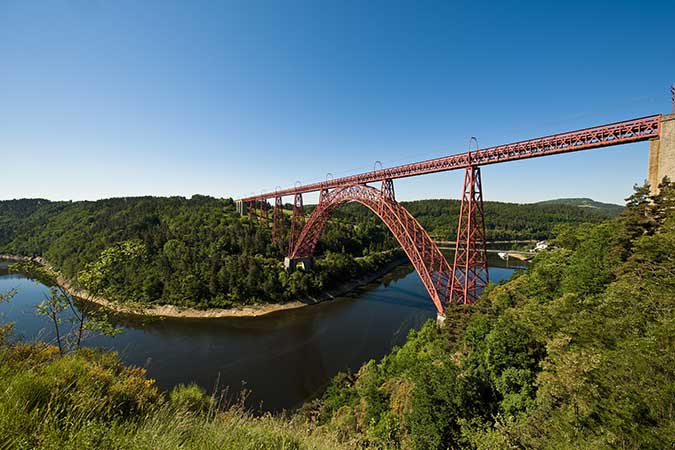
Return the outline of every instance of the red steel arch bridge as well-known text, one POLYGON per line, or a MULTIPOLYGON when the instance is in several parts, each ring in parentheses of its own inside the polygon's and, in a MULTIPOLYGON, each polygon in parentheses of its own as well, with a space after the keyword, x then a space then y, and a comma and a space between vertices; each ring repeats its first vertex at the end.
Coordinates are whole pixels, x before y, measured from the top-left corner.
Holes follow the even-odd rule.
POLYGON ((273 239, 280 245, 284 232, 283 197, 294 197, 290 226, 287 265, 292 269, 296 264, 309 262, 322 231, 333 211, 344 202, 358 202, 366 206, 384 222, 397 240, 418 273, 441 319, 448 304, 473 304, 488 282, 486 239, 480 166, 656 139, 660 138, 662 115, 649 116, 482 149, 477 149, 447 156, 363 173, 251 196, 237 200, 238 211, 243 215, 246 208, 252 220, 258 218, 262 227, 271 227, 273 239), (419 223, 395 198, 394 179, 460 169, 465 171, 456 239, 456 249, 452 265, 448 262, 435 243, 419 223), (308 217, 304 212, 303 193, 319 192, 319 202, 308 217))

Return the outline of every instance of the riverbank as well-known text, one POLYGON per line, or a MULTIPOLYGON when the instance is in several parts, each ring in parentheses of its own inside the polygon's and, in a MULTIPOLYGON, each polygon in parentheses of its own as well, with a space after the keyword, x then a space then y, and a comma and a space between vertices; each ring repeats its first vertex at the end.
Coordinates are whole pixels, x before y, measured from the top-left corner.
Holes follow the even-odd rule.
POLYGON ((346 294, 358 288, 373 282, 407 261, 407 257, 400 257, 372 273, 344 283, 327 290, 316 296, 309 296, 301 300, 297 300, 281 304, 262 304, 244 305, 227 309, 219 308, 200 309, 170 305, 155 305, 123 304, 98 296, 93 296, 89 293, 73 286, 71 282, 65 278, 47 261, 41 257, 29 257, 14 255, 0 255, 0 260, 6 260, 20 262, 36 262, 56 274, 57 281, 71 296, 107 309, 117 314, 140 317, 203 319, 238 317, 258 317, 281 311, 292 310, 329 301, 346 294))

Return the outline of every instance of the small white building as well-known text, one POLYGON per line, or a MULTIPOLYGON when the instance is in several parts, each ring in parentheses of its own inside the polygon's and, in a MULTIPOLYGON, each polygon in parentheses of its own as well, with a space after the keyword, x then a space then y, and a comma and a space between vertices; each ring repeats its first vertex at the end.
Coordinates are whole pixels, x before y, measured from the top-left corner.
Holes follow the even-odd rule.
POLYGON ((540 241, 536 243, 535 247, 533 249, 534 252, 538 252, 546 250, 550 247, 549 246, 548 242, 544 240, 545 241, 540 241))

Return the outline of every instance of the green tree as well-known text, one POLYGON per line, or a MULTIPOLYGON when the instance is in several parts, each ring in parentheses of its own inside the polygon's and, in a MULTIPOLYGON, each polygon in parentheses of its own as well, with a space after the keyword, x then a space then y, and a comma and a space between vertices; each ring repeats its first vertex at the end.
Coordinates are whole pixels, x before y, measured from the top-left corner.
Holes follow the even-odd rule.
POLYGON ((669 178, 666 176, 659 185, 657 193, 651 197, 652 199, 652 214, 656 223, 659 225, 663 225, 667 218, 675 208, 675 183, 671 182, 669 178))
POLYGON ((77 308, 73 297, 59 280, 58 276, 51 270, 32 261, 13 264, 9 267, 11 271, 21 273, 40 282, 48 287, 50 293, 36 307, 36 312, 48 318, 54 326, 55 338, 61 355, 80 348, 87 336, 94 333, 98 333, 113 336, 120 333, 120 329, 111 324, 106 312, 93 310, 86 314, 77 308), (63 330, 64 317, 69 326, 68 330, 63 330))

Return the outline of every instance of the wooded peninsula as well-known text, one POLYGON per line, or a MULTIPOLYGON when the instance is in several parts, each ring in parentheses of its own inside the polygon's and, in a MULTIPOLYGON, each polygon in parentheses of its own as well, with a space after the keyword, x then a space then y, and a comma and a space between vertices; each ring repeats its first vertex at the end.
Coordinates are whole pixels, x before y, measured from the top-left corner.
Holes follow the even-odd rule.
MULTIPOLYGON (((138 305, 170 305, 197 309, 220 308, 268 303, 281 304, 317 295, 360 277, 377 272, 403 256, 398 244, 382 222, 362 205, 350 204, 341 207, 329 222, 317 246, 317 263, 312 270, 287 273, 282 264, 286 249, 272 243, 270 230, 236 213, 233 200, 196 195, 189 199, 178 197, 141 197, 72 202, 53 202, 41 199, 0 201, 0 253, 29 257, 40 256, 61 274, 75 290, 84 289, 110 301, 138 305)), ((621 206, 600 204, 596 207, 578 206, 567 202, 539 204, 518 204, 485 202, 488 240, 546 239, 557 225, 575 223, 596 223, 621 211, 621 206)), ((403 203, 430 234, 439 239, 453 239, 460 203, 455 200, 423 200, 403 203)))

